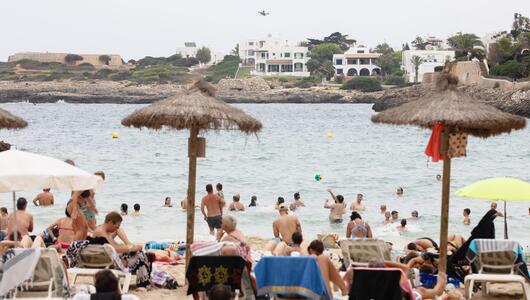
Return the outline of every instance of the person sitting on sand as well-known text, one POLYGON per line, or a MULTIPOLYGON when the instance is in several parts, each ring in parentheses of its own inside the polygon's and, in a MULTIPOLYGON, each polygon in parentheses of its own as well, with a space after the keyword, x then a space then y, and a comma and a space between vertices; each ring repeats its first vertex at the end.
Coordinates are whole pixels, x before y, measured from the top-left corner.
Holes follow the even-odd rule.
POLYGON ((288 206, 283 202, 279 207, 279 211, 280 215, 273 223, 273 228, 274 240, 271 241, 263 248, 267 251, 269 251, 277 255, 281 254, 283 250, 287 246, 293 245, 292 236, 293 232, 303 232, 299 221, 297 217, 289 214, 288 206))
POLYGON ((245 206, 241 203, 240 202, 240 196, 239 194, 235 194, 234 196, 233 194, 233 201, 234 202, 230 203, 229 208, 230 211, 243 211, 245 210, 245 206))
POLYGON ((352 211, 364 211, 366 208, 364 204, 363 202, 362 204, 363 198, 363 194, 357 194, 357 196, 356 201, 351 204, 350 209, 352 211))
POLYGON ((439 250, 438 245, 435 241, 430 238, 426 237, 423 237, 415 240, 406 246, 406 250, 423 251, 434 248, 435 250, 439 250))
POLYGON ((285 202, 284 198, 280 196, 280 197, 277 198, 277 201, 275 207, 276 210, 279 210, 280 205, 284 203, 285 203, 285 202))
POLYGON ((387 208, 386 204, 381 204, 380 207, 380 214, 384 214, 382 215, 386 214, 387 210, 387 208))
POLYGON ((372 232, 370 227, 369 224, 363 221, 362 218, 358 212, 354 211, 351 213, 350 220, 351 220, 348 224, 346 232, 346 238, 372 238, 372 232))
POLYGON ((470 214, 471 212, 469 208, 465 208, 463 211, 463 218, 464 216, 463 223, 465 225, 470 225, 471 221, 470 218, 470 214))
POLYGON ((333 282, 334 286, 340 288, 343 296, 348 294, 349 291, 346 286, 339 273, 328 256, 322 254, 324 250, 324 246, 322 242, 318 240, 313 240, 308 247, 308 253, 313 256, 315 256, 327 288, 329 294, 332 299, 333 297, 333 290, 331 289, 330 282, 333 282))
MULTIPOLYGON (((27 235, 33 231, 33 216, 26 211, 27 205, 27 201, 25 198, 21 197, 17 199, 16 205, 17 209, 14 213, 15 215, 16 213, 17 231, 23 236, 27 235)), ((14 228, 14 215, 12 214, 8 216, 7 233, 8 237, 13 232, 14 228)))
POLYGON ((134 210, 131 215, 134 216, 140 216, 140 204, 136 203, 137 204, 134 204, 133 208, 134 210))
POLYGON ((60 218, 55 221, 47 227, 47 233, 51 240, 55 245, 59 246, 61 250, 66 250, 69 246, 74 240, 74 234, 71 215, 69 214, 68 209, 65 209, 65 217, 60 218), (55 237, 54 230, 55 227, 57 227, 58 235, 55 237))
POLYGON ((419 214, 417 210, 413 210, 411 213, 411 219, 414 220, 420 219, 419 218, 419 214))
MULTIPOLYGON (((171 199, 172 201, 171 197, 167 196, 166 198, 165 196, 164 203, 163 207, 172 207, 171 199)), ((182 201, 181 204, 182 206, 182 201)))
POLYGON ((43 189, 43 191, 36 196, 33 200, 34 205, 37 206, 46 206, 53 205, 54 203, 54 197, 49 188, 45 189, 43 189))
POLYGON ((124 231, 120 228, 123 218, 118 212, 111 212, 106 215, 104 223, 96 227, 96 228, 87 238, 90 244, 97 244, 101 245, 106 244, 110 245, 120 254, 120 258, 125 261, 124 265, 128 265, 132 272, 137 273, 137 287, 146 287, 150 286, 150 276, 151 270, 144 252, 142 253, 143 245, 137 244, 132 244, 127 238, 124 231), (123 244, 115 241, 116 236, 122 240, 123 244))
POLYGON ((391 223, 397 222, 399 218, 399 214, 397 210, 396 212, 395 210, 391 212, 391 223))
POLYGON ((251 198, 251 199, 250 203, 248 207, 253 207, 257 206, 257 198, 254 194, 251 198))
POLYGON ((384 215, 385 219, 383 222, 384 225, 391 223, 392 223, 391 218, 391 213, 388 211, 386 211, 384 215))
POLYGON ((302 250, 301 245, 303 241, 303 237, 301 233, 299 232, 294 232, 292 235, 292 239, 293 243, 292 245, 287 247, 285 253, 286 256, 297 256, 301 255, 303 251, 302 250))
POLYGON ((206 187, 207 195, 202 198, 201 203, 201 212, 204 216, 204 220, 207 221, 208 226, 210 230, 210 235, 214 235, 214 230, 216 229, 218 234, 221 229, 222 221, 222 210, 225 205, 224 199, 217 194, 213 194, 213 188, 211 184, 207 184, 206 187))
POLYGON ((402 219, 399 225, 396 226, 397 231, 401 234, 407 231, 407 226, 406 228, 407 222, 407 220, 406 219, 402 219))
POLYGON ((301 200, 300 195, 299 191, 298 193, 297 191, 295 194, 294 192, 293 198, 294 196, 294 200, 293 204, 294 204, 296 208, 305 206, 305 203, 301 200))
POLYGON ((120 207, 120 215, 122 216, 126 216, 128 213, 128 205, 126 203, 122 203, 120 207))
POLYGON ((96 290, 96 294, 89 294, 81 292, 76 294, 73 298, 73 300, 103 300, 110 299, 133 300, 140 300, 136 295, 123 294, 122 296, 119 285, 119 280, 116 276, 112 271, 107 269, 104 269, 97 272, 94 276, 94 285, 96 290))
POLYGON ((217 235, 217 241, 223 242, 226 241, 237 243, 237 244, 242 243, 246 243, 246 239, 242 232, 237 229, 237 222, 236 218, 230 215, 224 215, 222 218, 222 225, 220 230, 217 235))
POLYGON ((324 208, 330 209, 329 219, 331 223, 342 223, 346 208, 344 201, 344 196, 340 195, 335 196, 331 189, 328 189, 328 191, 331 195, 334 201, 334 203, 330 205, 328 204, 329 200, 327 199, 326 199, 324 204, 324 208))

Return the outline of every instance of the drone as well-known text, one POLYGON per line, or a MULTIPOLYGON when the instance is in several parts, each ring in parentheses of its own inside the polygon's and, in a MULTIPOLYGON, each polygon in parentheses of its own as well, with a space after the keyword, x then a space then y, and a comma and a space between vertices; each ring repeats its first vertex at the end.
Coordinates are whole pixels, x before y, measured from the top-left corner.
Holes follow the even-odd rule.
POLYGON ((270 14, 271 13, 264 11, 266 10, 261 10, 263 11, 258 11, 258 14, 262 16, 266 16, 270 14))

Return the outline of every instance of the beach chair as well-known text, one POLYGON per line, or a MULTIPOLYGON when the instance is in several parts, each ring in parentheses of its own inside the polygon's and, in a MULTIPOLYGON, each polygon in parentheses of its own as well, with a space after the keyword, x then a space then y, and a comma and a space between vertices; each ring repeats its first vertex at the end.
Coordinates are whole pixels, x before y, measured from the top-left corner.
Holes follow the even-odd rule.
POLYGON ((270 257, 263 257, 257 264, 254 270, 256 277, 258 291, 257 296, 271 295, 276 299, 309 299, 314 300, 331 299, 325 282, 315 257, 310 256, 282 257, 268 256, 270 257))
POLYGON ((250 274, 245 260, 239 256, 192 256, 185 276, 188 281, 188 286, 187 295, 193 294, 195 299, 199 299, 199 293, 204 296, 204 292, 210 291, 211 287, 217 284, 223 284, 229 286, 235 294, 235 300, 240 298, 248 300, 256 300, 250 284, 250 274), (240 291, 246 291, 243 293, 240 291))
POLYGON ((385 242, 386 241, 375 239, 348 239, 339 241, 340 247, 342 251, 344 263, 346 268, 353 266, 358 266, 362 267, 368 266, 368 263, 373 260, 390 260, 390 251, 385 242))
POLYGON ((11 279, 16 279, 15 277, 22 275, 19 279, 23 281, 15 285, 19 287, 13 290, 12 298, 35 299, 62 299, 69 296, 69 289, 64 267, 55 249, 51 248, 47 249, 26 249, 18 248, 13 250, 14 255, 11 262, 6 262, 6 269, 13 267, 12 272, 8 271, 5 275, 11 279), (25 275, 21 274, 20 269, 17 270, 16 264, 21 264, 21 267, 25 269, 25 275), (39 257, 35 260, 30 256, 39 257))
POLYGON ((402 270, 395 268, 374 268, 356 267, 350 269, 349 272, 350 290, 348 299, 355 300, 374 299, 397 300, 407 299, 414 300, 415 298, 413 290, 410 284, 402 270))
POLYGON ((78 277, 92 277, 99 271, 103 269, 110 269, 122 281, 121 290, 123 294, 128 292, 132 276, 130 272, 122 271, 123 267, 120 267, 115 249, 110 244, 105 244, 103 245, 89 245, 80 252, 78 265, 77 267, 68 269, 68 274, 72 276, 72 284, 75 284, 78 277))
POLYGON ((466 276, 464 280, 465 288, 465 297, 468 299, 472 298, 474 283, 482 283, 485 294, 488 294, 488 282, 496 282, 505 283, 512 282, 521 284, 525 299, 530 299, 530 291, 526 285, 527 278, 517 274, 519 265, 517 262, 518 258, 522 252, 521 246, 515 241, 487 239, 476 239, 471 242, 468 252, 467 257, 478 269, 478 273, 470 274, 466 276))

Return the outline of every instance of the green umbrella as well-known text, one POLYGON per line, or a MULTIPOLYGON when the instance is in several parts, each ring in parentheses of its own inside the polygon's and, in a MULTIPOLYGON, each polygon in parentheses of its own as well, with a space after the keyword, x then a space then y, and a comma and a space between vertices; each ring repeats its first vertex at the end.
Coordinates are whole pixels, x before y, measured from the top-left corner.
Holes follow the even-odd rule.
POLYGON ((506 201, 530 201, 530 183, 528 183, 518 179, 506 177, 499 177, 497 178, 492 178, 479 181, 457 190, 455 194, 462 197, 496 201, 500 200, 504 201, 504 235, 505 239, 508 239, 506 211, 506 201))

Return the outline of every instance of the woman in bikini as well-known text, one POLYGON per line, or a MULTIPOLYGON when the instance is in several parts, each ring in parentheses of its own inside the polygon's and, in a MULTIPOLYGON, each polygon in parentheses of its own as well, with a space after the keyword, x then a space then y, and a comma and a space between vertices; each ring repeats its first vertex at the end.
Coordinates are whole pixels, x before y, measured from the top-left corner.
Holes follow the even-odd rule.
POLYGON ((65 209, 65 213, 66 217, 60 218, 48 226, 47 230, 49 236, 55 245, 59 246, 61 250, 65 251, 74 240, 74 236, 73 223, 72 219, 67 209, 65 209), (53 231, 56 226, 58 230, 58 236, 55 236, 53 231))
POLYGON ((369 224, 363 221, 359 213, 355 211, 354 210, 351 214, 350 219, 351 220, 348 224, 346 233, 346 237, 349 238, 372 238, 372 232, 370 227, 369 224))

